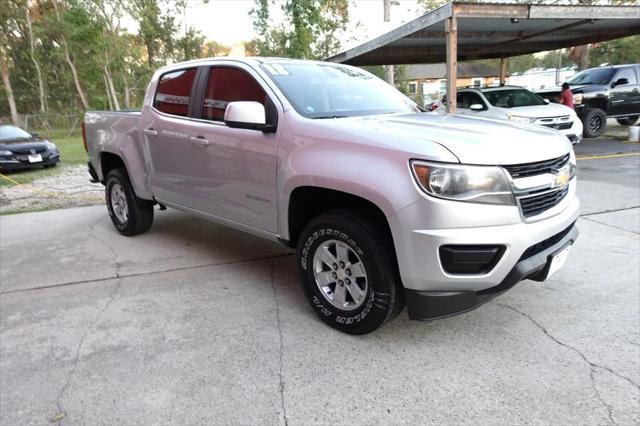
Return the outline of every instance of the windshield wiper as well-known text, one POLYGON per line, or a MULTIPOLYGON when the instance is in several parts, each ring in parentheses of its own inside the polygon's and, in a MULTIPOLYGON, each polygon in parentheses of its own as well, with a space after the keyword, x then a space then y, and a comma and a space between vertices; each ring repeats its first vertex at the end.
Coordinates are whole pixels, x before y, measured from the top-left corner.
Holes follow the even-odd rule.
POLYGON ((324 116, 312 117, 315 119, 327 119, 342 118, 349 117, 345 115, 326 115, 328 116, 324 116))

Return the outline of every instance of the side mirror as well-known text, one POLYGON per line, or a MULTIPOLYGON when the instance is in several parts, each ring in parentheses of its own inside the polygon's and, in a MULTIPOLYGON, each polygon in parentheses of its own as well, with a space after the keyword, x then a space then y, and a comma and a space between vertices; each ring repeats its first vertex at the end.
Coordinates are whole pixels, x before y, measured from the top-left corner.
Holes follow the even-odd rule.
POLYGON ((227 106, 224 117, 224 122, 228 127, 264 131, 266 132, 276 130, 271 126, 267 125, 265 108, 261 103, 253 101, 238 101, 229 103, 227 106))
POLYGON ((35 138, 39 136, 37 132, 31 132, 30 135, 35 138))
POLYGON ((629 82, 627 78, 621 78, 613 82, 611 86, 612 88, 621 85, 625 85, 629 83, 629 82))
POLYGON ((550 100, 546 98, 543 99, 546 104, 550 104, 550 100))
POLYGON ((485 109, 485 107, 481 104, 471 104, 469 108, 473 111, 481 111, 485 109))

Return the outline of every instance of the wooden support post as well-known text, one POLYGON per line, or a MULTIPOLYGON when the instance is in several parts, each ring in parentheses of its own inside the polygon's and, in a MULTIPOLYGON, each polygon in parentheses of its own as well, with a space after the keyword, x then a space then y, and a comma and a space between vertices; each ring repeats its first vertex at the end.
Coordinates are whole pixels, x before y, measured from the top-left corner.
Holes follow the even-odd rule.
POLYGON ((507 58, 505 57, 501 57, 500 60, 500 74, 499 78, 500 82, 500 85, 506 85, 507 64, 507 58))
POLYGON ((445 21, 446 45, 446 96, 447 100, 446 109, 447 113, 456 113, 457 83, 457 24, 456 17, 452 16, 445 21))

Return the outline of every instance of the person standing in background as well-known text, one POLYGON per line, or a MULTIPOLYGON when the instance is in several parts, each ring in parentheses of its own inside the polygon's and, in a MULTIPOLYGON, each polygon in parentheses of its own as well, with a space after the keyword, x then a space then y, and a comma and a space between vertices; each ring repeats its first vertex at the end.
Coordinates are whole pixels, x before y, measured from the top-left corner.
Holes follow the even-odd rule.
POLYGON ((565 82, 565 83, 562 84, 562 90, 560 94, 557 99, 558 102, 573 109, 575 109, 574 103, 573 100, 573 93, 571 92, 569 84, 565 82))

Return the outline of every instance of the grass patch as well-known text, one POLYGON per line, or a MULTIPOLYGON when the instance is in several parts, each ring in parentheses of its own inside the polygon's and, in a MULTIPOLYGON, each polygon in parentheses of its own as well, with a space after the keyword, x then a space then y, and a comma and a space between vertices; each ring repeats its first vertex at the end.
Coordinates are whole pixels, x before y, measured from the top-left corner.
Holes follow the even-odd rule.
MULTIPOLYGON (((51 139, 51 142, 55 143, 60 152, 60 161, 56 168, 43 168, 21 171, 17 171, 10 173, 1 173, 21 184, 29 183, 39 178, 58 174, 61 167, 70 166, 74 166, 87 163, 87 154, 84 149, 81 136, 72 136, 68 137, 51 139)), ((14 186, 15 184, 0 176, 0 187, 14 186)))

